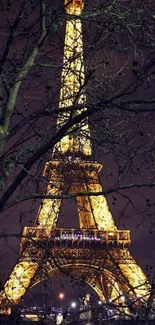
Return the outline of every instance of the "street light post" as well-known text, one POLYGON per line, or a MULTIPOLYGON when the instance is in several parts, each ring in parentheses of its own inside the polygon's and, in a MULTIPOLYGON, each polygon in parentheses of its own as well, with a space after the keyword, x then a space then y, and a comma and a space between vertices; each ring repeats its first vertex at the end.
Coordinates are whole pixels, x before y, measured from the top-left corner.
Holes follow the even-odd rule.
POLYGON ((61 303, 61 312, 62 310, 62 303, 64 296, 64 294, 62 293, 60 293, 59 296, 61 303))

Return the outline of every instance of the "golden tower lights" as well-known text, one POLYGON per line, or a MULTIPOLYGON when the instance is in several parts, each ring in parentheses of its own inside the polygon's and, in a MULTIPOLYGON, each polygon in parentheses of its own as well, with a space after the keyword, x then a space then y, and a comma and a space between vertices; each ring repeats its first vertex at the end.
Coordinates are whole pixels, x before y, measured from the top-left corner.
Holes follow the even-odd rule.
MULTIPOLYGON (((59 195, 59 198, 49 199, 44 199, 38 213, 37 220, 33 227, 25 227, 23 231, 23 236, 21 244, 21 251, 18 263, 15 266, 1 293, 1 307, 3 311, 9 312, 9 307, 14 304, 18 304, 28 288, 41 281, 45 278, 41 270, 45 269, 50 276, 60 267, 54 261, 53 256, 60 255, 59 261, 61 266, 65 269, 69 266, 72 272, 76 277, 85 275, 87 283, 92 286, 99 296, 102 301, 106 301, 110 300, 119 301, 124 291, 130 297, 142 296, 144 301, 148 295, 149 288, 146 277, 131 255, 128 248, 130 244, 130 232, 127 230, 118 230, 115 224, 104 195, 89 196, 85 195, 76 197, 79 219, 80 229, 59 229, 56 227, 61 203, 61 194, 66 193, 66 189, 71 196, 76 193, 97 192, 102 192, 102 187, 99 181, 98 175, 102 166, 96 162, 91 160, 92 149, 91 145, 88 121, 87 119, 78 126, 78 132, 71 130, 55 147, 52 161, 46 163, 44 174, 49 181, 46 194, 55 195, 59 195), (44 246, 47 242, 51 242, 50 251, 50 256, 45 263, 45 255, 44 246)), ((65 0, 65 4, 66 16, 71 15, 66 23, 66 28, 60 98, 59 106, 62 110, 58 117, 57 124, 58 130, 62 126, 71 118, 71 114, 78 115, 82 111, 86 110, 85 77, 84 71, 82 31, 80 16, 83 8, 83 0, 65 0), (75 108, 78 103, 82 109, 76 110, 75 108), (72 107, 71 112, 64 109, 68 107, 72 107)))

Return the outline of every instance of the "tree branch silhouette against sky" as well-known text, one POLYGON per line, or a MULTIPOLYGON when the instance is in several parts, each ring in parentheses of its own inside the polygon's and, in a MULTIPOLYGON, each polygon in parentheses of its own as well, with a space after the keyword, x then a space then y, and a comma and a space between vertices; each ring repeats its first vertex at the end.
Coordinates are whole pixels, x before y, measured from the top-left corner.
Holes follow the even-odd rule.
MULTIPOLYGON (((128 0, 123 1, 109 0, 85 1, 85 6, 81 18, 83 28, 85 79, 80 90, 86 89, 87 103, 87 110, 82 111, 83 105, 78 103, 78 93, 73 106, 64 107, 67 117, 70 112, 70 119, 57 130, 56 121, 60 110, 59 105, 63 51, 66 19, 78 19, 76 15, 70 18, 65 11, 63 1, 39 0, 26 1, 22 0, 0 0, 0 158, 0 197, 2 258, 1 264, 3 269, 11 256, 9 268, 14 264, 19 252, 19 240, 10 235, 20 233, 24 226, 32 225, 36 217, 39 206, 43 198, 59 198, 60 195, 46 195, 45 191, 48 181, 43 175, 43 168, 46 162, 52 159, 52 153, 55 146, 64 136, 73 134, 80 135, 81 125, 85 125, 88 117, 91 133, 91 139, 93 146, 93 158, 104 165, 100 178, 103 185, 103 193, 107 199, 114 218, 118 226, 124 229, 131 229, 136 257, 150 275, 154 266, 153 244, 152 240, 155 229, 155 174, 154 170, 155 158, 155 94, 155 40, 154 36, 155 24, 155 5, 153 0, 148 1, 128 0)), ((66 204, 60 224, 67 225, 70 221, 77 226, 77 214, 74 210, 74 198, 84 193, 76 193, 71 197, 69 193, 60 196, 64 202, 72 199, 73 203, 66 204), (72 221, 65 212, 70 210, 75 214, 72 221)), ((88 196, 103 194, 87 192, 88 196)), ((9 274, 7 270, 5 277, 9 274)))

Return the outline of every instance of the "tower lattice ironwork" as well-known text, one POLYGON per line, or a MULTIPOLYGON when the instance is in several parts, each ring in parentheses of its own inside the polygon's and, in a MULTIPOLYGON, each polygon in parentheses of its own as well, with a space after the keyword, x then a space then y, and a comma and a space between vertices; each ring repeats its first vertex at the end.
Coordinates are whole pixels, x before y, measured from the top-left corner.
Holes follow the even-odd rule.
MULTIPOLYGON (((24 227, 21 243, 19 261, 15 266, 6 283, 0 297, 3 310, 7 309, 14 304, 18 304, 28 289, 43 280, 59 271, 63 270, 78 279, 84 279, 97 293, 102 301, 117 300, 124 294, 131 299, 139 295, 146 298, 149 289, 145 275, 129 252, 130 238, 130 230, 118 230, 115 224, 104 195, 85 195, 86 192, 101 192, 102 188, 98 176, 102 166, 95 161, 91 160, 92 151, 88 121, 86 120, 77 126, 75 130, 71 129, 68 133, 55 147, 52 161, 47 162, 44 171, 44 176, 48 179, 47 194, 54 196, 54 199, 43 199, 34 227, 24 227), (57 228, 57 223, 61 202, 61 195, 67 194, 75 197, 77 205, 80 229, 57 228)), ((65 6, 67 16, 64 53, 60 98, 59 106, 62 110, 58 117, 57 124, 58 129, 64 125, 71 117, 77 115, 86 109, 85 79, 83 57, 82 31, 80 18, 83 7, 83 0, 66 1, 65 6), (71 114, 65 107, 75 107, 75 104, 80 104, 80 110, 71 110, 71 114)))

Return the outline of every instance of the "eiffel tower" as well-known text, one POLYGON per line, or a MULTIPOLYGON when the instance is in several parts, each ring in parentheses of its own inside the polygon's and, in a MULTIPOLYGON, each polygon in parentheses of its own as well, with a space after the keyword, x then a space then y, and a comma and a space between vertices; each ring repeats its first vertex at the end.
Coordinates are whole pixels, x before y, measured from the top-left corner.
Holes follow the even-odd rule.
MULTIPOLYGON (((19 259, 8 279, 0 296, 1 307, 4 313, 9 313, 12 305, 20 303, 21 299, 29 288, 62 270, 76 279, 82 279, 96 291, 101 301, 119 301, 123 297, 127 297, 132 300, 139 296, 144 300, 148 297, 149 286, 145 275, 132 256, 129 250, 130 240, 130 230, 118 230, 115 224, 104 195, 95 195, 95 193, 103 191, 99 179, 99 175, 102 165, 92 160, 92 150, 88 120, 84 121, 75 130, 71 130, 55 147, 52 161, 47 162, 44 169, 44 175, 48 181, 46 194, 55 197, 51 199, 46 198, 42 201, 35 224, 31 227, 24 227, 21 243, 19 259), (63 228, 58 228, 57 224, 61 203, 61 196, 75 197, 79 220, 79 229, 63 228), (94 195, 84 195, 87 192, 94 192, 94 195)), ((57 129, 61 128, 70 118, 86 110, 85 77, 84 72, 82 30, 80 17, 83 9, 83 0, 75 0, 71 1, 65 0, 65 8, 67 16, 62 75, 59 108, 61 109, 57 121, 57 129), (69 107, 75 108, 75 104, 80 104, 81 109, 75 110, 71 113, 64 108, 69 107)))

